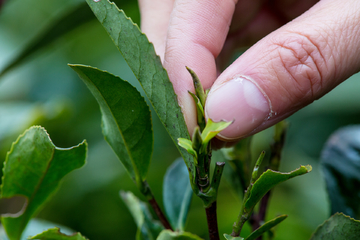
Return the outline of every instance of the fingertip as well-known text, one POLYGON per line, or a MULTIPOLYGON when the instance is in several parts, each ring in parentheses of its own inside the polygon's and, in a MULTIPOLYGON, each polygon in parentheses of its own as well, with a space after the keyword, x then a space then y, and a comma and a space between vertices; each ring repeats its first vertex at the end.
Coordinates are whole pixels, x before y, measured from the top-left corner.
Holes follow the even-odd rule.
POLYGON ((225 82, 211 90, 208 96, 205 109, 206 118, 210 118, 214 121, 219 121, 223 120, 228 121, 232 121, 234 122, 217 136, 222 140, 229 142, 234 141, 246 136, 253 131, 269 118, 271 111, 271 105, 268 99, 255 83, 243 76, 239 76, 225 82))

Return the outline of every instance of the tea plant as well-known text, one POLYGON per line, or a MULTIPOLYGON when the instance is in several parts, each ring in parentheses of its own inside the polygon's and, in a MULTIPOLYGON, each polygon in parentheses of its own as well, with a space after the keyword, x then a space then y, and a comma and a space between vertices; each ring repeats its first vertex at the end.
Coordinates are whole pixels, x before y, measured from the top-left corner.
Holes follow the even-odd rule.
MULTIPOLYGON (((208 225, 209 239, 214 240, 222 238, 237 240, 268 239, 274 239, 274 227, 286 219, 287 215, 280 215, 265 223, 265 217, 272 188, 284 181, 311 171, 311 166, 301 166, 293 171, 284 173, 278 171, 287 127, 285 122, 277 124, 268 162, 263 164, 264 151, 253 165, 249 151, 250 139, 245 139, 231 149, 223 150, 225 162, 216 162, 213 168, 211 163, 212 153, 211 140, 232 122, 214 122, 210 119, 205 121, 204 110, 207 94, 196 75, 191 69, 187 68, 193 79, 195 92, 189 92, 196 103, 198 125, 194 130, 192 138, 190 137, 172 85, 153 46, 135 24, 115 4, 105 0, 87 0, 88 5, 105 29, 139 81, 159 118, 180 151, 181 157, 170 166, 164 178, 164 213, 146 180, 152 156, 153 146, 153 132, 149 106, 137 90, 127 82, 107 72, 93 67, 75 64, 69 65, 79 76, 88 88, 100 106, 103 135, 127 171, 139 191, 145 198, 147 203, 140 200, 131 192, 121 192, 121 197, 131 212, 138 228, 135 239, 202 239, 192 233, 186 232, 186 222, 193 193, 203 201, 208 225), (232 233, 219 233, 217 221, 217 202, 218 191, 225 164, 230 164, 231 173, 240 184, 243 200, 233 226, 232 233), (242 235, 242 228, 246 222, 250 223, 253 232, 247 236, 242 235), (152 207, 156 216, 153 216, 148 206, 152 207)), ((27 200, 22 211, 17 214, 2 215, 1 222, 9 240, 23 239, 22 234, 29 220, 38 213, 46 202, 55 192, 61 179, 69 172, 84 165, 87 152, 87 145, 86 141, 72 148, 64 149, 56 147, 51 141, 45 129, 39 126, 34 126, 29 129, 15 141, 7 155, 3 171, 1 190, 1 198, 23 197, 27 200)), ((360 222, 340 213, 335 215, 318 228, 311 239, 316 240, 331 237, 338 239, 355 239, 360 233, 360 222)), ((59 239, 80 240, 86 238, 79 233, 72 235, 65 235, 57 228, 51 228, 29 239, 59 239)))

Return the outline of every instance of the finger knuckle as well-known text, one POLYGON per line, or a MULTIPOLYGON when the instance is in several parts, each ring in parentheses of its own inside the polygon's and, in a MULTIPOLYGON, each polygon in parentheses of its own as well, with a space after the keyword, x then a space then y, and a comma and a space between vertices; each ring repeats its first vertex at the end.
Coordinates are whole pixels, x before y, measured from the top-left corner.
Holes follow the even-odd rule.
POLYGON ((323 83, 323 73, 326 68, 326 62, 316 41, 310 37, 299 33, 291 33, 290 35, 282 40, 276 42, 278 58, 280 63, 276 68, 279 69, 279 81, 285 81, 284 85, 289 85, 285 87, 291 95, 295 95, 297 99, 305 97, 309 99, 314 99, 322 87, 323 83))

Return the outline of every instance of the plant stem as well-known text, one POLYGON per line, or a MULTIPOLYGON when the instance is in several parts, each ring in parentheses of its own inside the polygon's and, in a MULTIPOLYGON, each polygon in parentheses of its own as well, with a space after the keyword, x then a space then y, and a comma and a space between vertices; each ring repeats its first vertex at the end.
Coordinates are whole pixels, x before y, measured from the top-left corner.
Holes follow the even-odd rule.
POLYGON ((148 200, 149 203, 152 207, 164 227, 165 228, 173 231, 173 230, 170 224, 160 208, 155 199, 156 198, 153 198, 148 200))
POLYGON ((244 198, 239 215, 238 216, 237 220, 234 224, 233 226, 233 230, 231 236, 236 237, 238 237, 239 236, 243 226, 246 221, 247 221, 249 217, 249 213, 245 213, 245 203, 249 196, 249 193, 251 190, 252 185, 250 185, 245 193, 244 198))
MULTIPOLYGON (((284 121, 281 122, 275 125, 275 130, 274 141, 271 145, 271 152, 269 164, 268 170, 269 169, 273 170, 278 172, 281 159, 281 155, 285 140, 287 129, 287 123, 284 121)), ((257 214, 253 214, 251 218, 251 225, 253 230, 255 230, 260 227, 261 223, 264 222, 266 215, 268 204, 271 194, 272 191, 270 189, 261 200, 260 203, 259 210, 257 214)), ((262 236, 261 236, 256 239, 257 240, 262 240, 262 236)))
POLYGON ((165 229, 173 230, 168 220, 165 215, 164 215, 155 198, 151 190, 149 185, 148 185, 147 181, 143 181, 141 187, 139 187, 140 192, 144 195, 156 214, 161 222, 165 229))
POLYGON ((263 159, 265 155, 265 154, 264 150, 260 155, 256 163, 252 173, 250 183, 244 195, 243 202, 237 220, 234 224, 233 226, 233 230, 231 236, 236 237, 240 235, 242 228, 245 223, 251 216, 253 210, 253 206, 251 209, 246 209, 245 206, 246 202, 248 199, 250 195, 250 193, 252 189, 253 184, 254 184, 258 177, 258 171, 263 159))
POLYGON ((209 239, 212 240, 218 240, 220 239, 219 236, 217 219, 216 206, 216 201, 214 201, 209 207, 205 208, 206 212, 207 221, 209 233, 209 239))

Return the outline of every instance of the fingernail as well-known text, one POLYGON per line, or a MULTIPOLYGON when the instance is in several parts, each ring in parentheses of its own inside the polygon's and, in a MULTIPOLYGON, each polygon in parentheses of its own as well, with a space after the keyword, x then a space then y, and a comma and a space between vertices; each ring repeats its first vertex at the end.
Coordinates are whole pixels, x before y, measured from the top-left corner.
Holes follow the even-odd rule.
POLYGON ((205 111, 207 118, 210 118, 214 121, 219 121, 223 120, 228 121, 235 121, 218 135, 225 140, 236 140, 250 133, 263 123, 264 121, 268 119, 270 111, 270 104, 268 100, 255 84, 249 80, 243 77, 237 77, 211 90, 207 98, 205 111))

